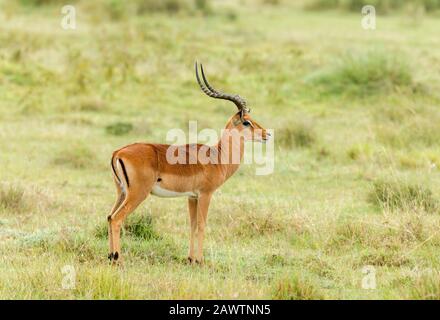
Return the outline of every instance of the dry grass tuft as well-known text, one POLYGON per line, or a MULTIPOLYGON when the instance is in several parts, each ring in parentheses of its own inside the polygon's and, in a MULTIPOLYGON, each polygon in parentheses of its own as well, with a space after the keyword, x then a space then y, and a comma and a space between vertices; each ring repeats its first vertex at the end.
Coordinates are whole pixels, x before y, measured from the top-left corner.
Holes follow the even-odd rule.
POLYGON ((272 297, 273 299, 288 300, 320 300, 324 299, 324 296, 312 281, 308 279, 296 276, 291 277, 286 277, 279 280, 276 285, 272 297))
POLYGON ((411 211, 412 210, 422 210, 428 213, 433 213, 438 211, 438 201, 431 190, 428 187, 416 184, 411 184, 401 181, 389 181, 379 180, 374 182, 373 189, 370 194, 369 198, 372 203, 377 205, 382 208, 390 211, 403 210, 411 211))

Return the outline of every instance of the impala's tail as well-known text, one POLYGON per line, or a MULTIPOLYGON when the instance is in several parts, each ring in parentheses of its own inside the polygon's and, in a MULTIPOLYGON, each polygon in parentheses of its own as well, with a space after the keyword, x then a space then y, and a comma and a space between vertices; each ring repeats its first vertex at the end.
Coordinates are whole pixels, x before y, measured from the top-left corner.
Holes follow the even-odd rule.
POLYGON ((111 164, 112 170, 118 182, 125 191, 125 185, 127 189, 129 186, 129 180, 126 169, 125 165, 122 159, 117 157, 118 156, 114 155, 113 156, 111 160, 111 164), (122 170, 122 176, 123 174, 124 181, 121 180, 120 175, 118 175, 117 171, 121 172, 122 170), (116 169, 115 166, 115 162, 116 164, 116 169))

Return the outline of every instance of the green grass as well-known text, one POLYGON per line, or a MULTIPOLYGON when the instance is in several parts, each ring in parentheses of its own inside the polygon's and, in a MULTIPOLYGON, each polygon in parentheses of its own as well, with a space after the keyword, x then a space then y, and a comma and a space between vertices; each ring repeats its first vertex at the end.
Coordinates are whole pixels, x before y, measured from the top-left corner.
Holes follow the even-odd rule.
POLYGON ((291 300, 322 300, 324 297, 315 286, 313 282, 309 280, 302 279, 297 277, 287 278, 279 280, 278 284, 275 288, 273 296, 274 299, 291 300))
POLYGON ((349 95, 359 97, 366 97, 379 94, 389 94, 396 91, 411 90, 416 86, 414 81, 409 62, 393 53, 373 52, 358 53, 347 55, 337 60, 334 67, 317 72, 311 75, 307 80, 313 86, 321 90, 323 94, 342 95, 349 95))
POLYGON ((62 1, 1 1, 0 48, 0 245, 0 298, 39 299, 263 299, 422 299, 439 297, 438 276, 440 173, 439 124, 440 51, 437 45, 440 22, 432 9, 421 14, 417 24, 409 23, 405 7, 380 16, 375 32, 361 29, 359 10, 304 10, 312 1, 129 1, 74 1, 78 18, 76 30, 63 30, 60 26, 62 1), (127 219, 122 232, 123 267, 108 266, 107 217, 116 196, 109 163, 112 152, 126 144, 143 141, 165 143, 167 131, 177 127, 187 132, 189 120, 198 120, 198 129, 213 128, 220 130, 236 109, 231 103, 210 99, 200 92, 194 79, 193 64, 196 59, 204 63, 212 85, 247 98, 256 122, 275 131, 275 172, 267 176, 255 176, 256 165, 244 165, 213 197, 207 224, 204 267, 186 264, 189 241, 189 223, 186 199, 149 198, 127 219), (373 290, 362 289, 363 267, 375 267, 377 288, 373 290), (63 289, 67 269, 76 270, 75 288, 63 289))
POLYGON ((0 191, 0 208, 7 210, 22 210, 26 208, 26 203, 24 191, 22 187, 12 185, 8 185, 2 184, 0 191))
POLYGON ((370 196, 372 202, 383 208, 391 210, 408 210, 413 211, 419 209, 423 210, 429 213, 437 212, 438 208, 437 200, 431 190, 422 185, 413 185, 400 181, 379 181, 374 182, 373 190, 370 196))
POLYGON ((287 148, 298 147, 309 147, 316 143, 317 138, 313 128, 311 124, 305 121, 298 121, 295 123, 290 121, 284 128, 280 128, 277 132, 277 142, 282 146, 287 148))
POLYGON ((350 11, 360 12, 362 7, 366 5, 373 5, 379 14, 388 14, 393 12, 393 11, 418 7, 422 8, 428 12, 435 11, 440 9, 440 1, 436 0, 411 0, 407 1, 393 0, 313 0, 306 3, 305 8, 312 10, 319 10, 340 9, 350 11))

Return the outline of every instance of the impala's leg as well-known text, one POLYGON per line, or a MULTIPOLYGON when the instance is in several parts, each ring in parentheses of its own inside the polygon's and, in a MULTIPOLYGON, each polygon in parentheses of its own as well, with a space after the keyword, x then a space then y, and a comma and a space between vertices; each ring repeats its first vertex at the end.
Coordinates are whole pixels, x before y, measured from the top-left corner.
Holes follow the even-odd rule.
POLYGON ((115 203, 110 212, 110 213, 107 218, 108 220, 108 229, 109 249, 109 254, 108 258, 111 260, 113 257, 112 252, 113 254, 113 240, 112 236, 111 219, 112 214, 119 208, 123 201, 125 197, 125 194, 124 194, 120 185, 115 178, 115 182, 117 193, 117 198, 115 203))
POLYGON ((209 194, 201 194, 198 199, 197 211, 198 243, 198 250, 197 255, 196 262, 203 263, 203 245, 204 235, 207 218, 208 210, 212 194, 208 193, 209 194))
POLYGON ((136 209, 141 202, 147 197, 147 194, 133 191, 128 191, 126 196, 120 207, 119 207, 109 219, 110 227, 111 230, 110 233, 112 237, 111 243, 112 245, 112 252, 109 256, 113 258, 113 262, 119 261, 121 257, 120 242, 120 233, 122 224, 127 216, 136 209))
POLYGON ((113 262, 117 262, 121 257, 120 242, 120 233, 122 224, 126 217, 137 208, 140 203, 146 199, 150 192, 155 181, 155 174, 153 170, 144 171, 140 172, 135 170, 127 160, 117 160, 124 164, 121 164, 123 172, 118 176, 123 177, 123 193, 125 193, 125 197, 122 203, 113 213, 108 219, 110 224, 112 243, 112 251, 110 255, 113 258, 113 262))
POLYGON ((189 198, 188 201, 188 207, 190 219, 190 242, 188 259, 191 264, 195 261, 194 250, 195 239, 196 235, 197 225, 197 204, 198 200, 195 198, 189 198))

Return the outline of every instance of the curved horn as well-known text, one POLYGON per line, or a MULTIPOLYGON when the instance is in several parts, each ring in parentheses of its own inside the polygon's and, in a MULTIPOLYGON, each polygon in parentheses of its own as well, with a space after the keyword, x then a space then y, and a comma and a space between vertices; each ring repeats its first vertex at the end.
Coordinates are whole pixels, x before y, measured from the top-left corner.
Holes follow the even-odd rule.
POLYGON ((204 71, 203 66, 204 65, 200 64, 202 75, 203 81, 208 89, 213 92, 217 94, 219 94, 221 93, 216 90, 211 86, 206 78, 204 71))
POLYGON ((198 72, 198 64, 196 60, 195 65, 196 77, 199 85, 204 93, 209 96, 213 98, 222 99, 231 101, 236 105, 240 112, 241 111, 247 111, 246 105, 246 101, 238 95, 234 95, 223 93, 215 89, 210 85, 205 76, 202 64, 201 65, 202 79, 203 77, 204 85, 201 81, 198 72))

